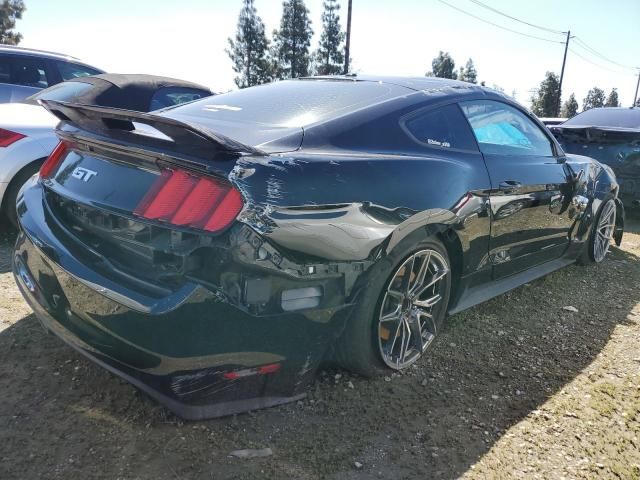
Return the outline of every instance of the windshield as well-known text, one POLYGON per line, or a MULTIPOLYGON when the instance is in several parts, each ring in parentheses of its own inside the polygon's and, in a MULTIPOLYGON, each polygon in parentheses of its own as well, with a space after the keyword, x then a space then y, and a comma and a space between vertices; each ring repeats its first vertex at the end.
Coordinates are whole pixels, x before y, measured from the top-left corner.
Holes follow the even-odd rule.
POLYGON ((198 119, 200 123, 207 125, 207 120, 217 121, 249 123, 283 127, 301 127, 324 120, 331 117, 407 93, 406 88, 377 82, 342 80, 289 80, 235 91, 211 97, 166 111, 166 115, 179 117, 186 116, 198 119))
POLYGON ((94 85, 89 83, 77 81, 71 81, 60 83, 40 91, 26 98, 23 103, 37 104, 39 100, 70 101, 94 87, 94 85))
POLYGON ((565 122, 563 125, 582 126, 617 127, 624 128, 640 129, 640 108, 594 108, 579 114, 565 122))

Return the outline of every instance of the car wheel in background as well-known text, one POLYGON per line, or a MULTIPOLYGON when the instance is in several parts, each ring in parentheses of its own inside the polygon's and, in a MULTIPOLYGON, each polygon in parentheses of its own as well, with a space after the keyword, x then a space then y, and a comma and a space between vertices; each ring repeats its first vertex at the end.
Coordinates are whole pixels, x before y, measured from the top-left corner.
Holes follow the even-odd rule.
POLYGON ((603 261, 607 254, 614 234, 616 223, 616 212, 617 208, 614 199, 607 199, 601 206, 597 215, 587 242, 586 247, 578 260, 580 264, 585 265, 591 263, 599 263, 603 261))
POLYGON ((336 359, 341 366, 365 376, 372 376, 394 370, 401 370, 416 362, 427 350, 437 333, 445 317, 451 288, 451 269, 446 249, 438 240, 430 238, 420 242, 409 250, 391 252, 389 256, 374 266, 369 283, 346 326, 336 348, 336 359))
POLYGON ((29 178, 39 171, 43 161, 37 161, 28 165, 18 172, 13 178, 5 194, 3 205, 5 215, 10 222, 14 227, 18 227, 17 220, 16 201, 20 189, 29 178))

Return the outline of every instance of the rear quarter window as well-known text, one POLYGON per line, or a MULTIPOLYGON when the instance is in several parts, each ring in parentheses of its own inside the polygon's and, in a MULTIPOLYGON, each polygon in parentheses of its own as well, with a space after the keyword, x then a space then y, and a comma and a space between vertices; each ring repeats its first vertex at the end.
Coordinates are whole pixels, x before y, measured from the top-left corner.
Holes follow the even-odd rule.
POLYGON ((419 143, 431 147, 449 149, 470 150, 474 151, 478 150, 473 134, 465 118, 457 105, 451 104, 431 109, 417 112, 404 119, 402 123, 405 129, 412 138, 419 143))

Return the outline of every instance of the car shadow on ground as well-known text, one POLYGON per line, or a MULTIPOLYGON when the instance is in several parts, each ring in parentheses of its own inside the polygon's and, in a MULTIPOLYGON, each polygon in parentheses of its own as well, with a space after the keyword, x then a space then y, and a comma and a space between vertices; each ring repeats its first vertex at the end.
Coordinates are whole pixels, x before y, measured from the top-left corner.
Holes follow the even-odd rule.
POLYGON ((429 354, 407 373, 369 380, 334 371, 320 375, 304 402, 237 416, 185 424, 122 381, 90 363, 41 329, 31 314, 0 333, 0 440, 3 446, 0 478, 256 478, 452 478, 463 475, 514 425, 537 409, 592 363, 608 341, 615 326, 628 322, 627 316, 637 302, 637 286, 640 281, 640 263, 637 255, 615 248, 603 265, 583 267, 571 266, 451 318, 429 354), (227 456, 233 449, 272 447, 273 457, 249 460, 232 459, 227 456), (574 306, 578 312, 565 311, 565 306, 574 306))

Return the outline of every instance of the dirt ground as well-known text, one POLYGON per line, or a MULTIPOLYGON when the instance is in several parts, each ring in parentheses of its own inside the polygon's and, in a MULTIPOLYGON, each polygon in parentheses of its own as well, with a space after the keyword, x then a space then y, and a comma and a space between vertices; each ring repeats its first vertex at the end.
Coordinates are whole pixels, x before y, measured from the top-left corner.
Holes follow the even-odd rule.
POLYGON ((91 363, 42 330, 15 288, 9 265, 12 236, 5 234, 0 246, 0 479, 228 479, 511 478, 605 478, 640 479, 640 235, 627 233, 621 249, 615 249, 603 265, 588 267, 572 266, 449 319, 430 354, 407 373, 370 381, 332 370, 321 375, 305 400, 294 404, 216 420, 184 423, 124 382, 91 363), (271 447, 273 455, 263 458, 241 459, 228 456, 235 449, 271 447), (576 306, 579 312, 566 311, 565 306, 576 306))

